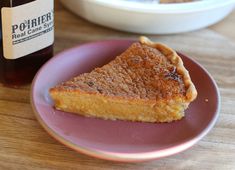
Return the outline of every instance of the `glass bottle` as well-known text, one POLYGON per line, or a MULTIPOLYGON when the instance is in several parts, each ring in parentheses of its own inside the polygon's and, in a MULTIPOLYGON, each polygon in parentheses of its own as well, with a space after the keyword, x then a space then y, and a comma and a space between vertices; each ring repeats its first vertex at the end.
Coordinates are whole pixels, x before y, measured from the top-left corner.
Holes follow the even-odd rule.
POLYGON ((0 3, 1 14, 0 21, 0 83, 6 85, 6 86, 17 87, 25 84, 30 83, 38 69, 49 59, 53 56, 54 32, 54 4, 53 0, 1 0, 0 3))

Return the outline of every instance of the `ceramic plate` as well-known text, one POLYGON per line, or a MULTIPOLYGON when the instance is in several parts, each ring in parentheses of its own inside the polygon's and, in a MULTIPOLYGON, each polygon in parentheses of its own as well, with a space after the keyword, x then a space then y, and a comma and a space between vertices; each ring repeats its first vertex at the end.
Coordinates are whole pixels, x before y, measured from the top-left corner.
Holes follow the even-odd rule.
POLYGON ((56 139, 71 148, 82 153, 96 157, 109 160, 129 162, 143 161, 155 159, 178 153, 192 146, 208 133, 215 123, 219 113, 220 99, 218 90, 214 81, 207 71, 195 61, 184 55, 180 54, 185 64, 185 66, 189 71, 198 91, 198 97, 190 106, 186 113, 186 117, 179 121, 171 123, 147 123, 103 120, 94 118, 87 118, 77 115, 55 110, 53 107, 53 103, 49 96, 48 92, 49 88, 63 81, 69 80, 71 78, 82 73, 90 71, 96 67, 101 66, 107 63, 130 46, 133 41, 125 40, 112 40, 106 41, 96 42, 78 46, 61 53, 54 57, 43 66, 36 75, 32 85, 31 98, 31 103, 37 118, 46 131, 56 139))

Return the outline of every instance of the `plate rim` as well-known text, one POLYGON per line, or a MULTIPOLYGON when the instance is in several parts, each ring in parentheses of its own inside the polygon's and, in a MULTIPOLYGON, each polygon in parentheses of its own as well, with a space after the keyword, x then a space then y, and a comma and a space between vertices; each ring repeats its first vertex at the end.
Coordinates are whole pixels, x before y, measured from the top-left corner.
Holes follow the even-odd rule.
POLYGON ((104 40, 91 42, 77 45, 73 47, 63 51, 57 54, 45 63, 39 70, 33 79, 30 91, 30 102, 35 116, 38 121, 48 134, 58 141, 71 149, 84 154, 101 159, 113 161, 124 162, 140 162, 153 160, 177 154, 191 147, 199 141, 205 136, 206 136, 213 127, 218 119, 221 108, 221 99, 220 92, 218 86, 213 78, 209 72, 199 63, 190 57, 177 51, 178 55, 179 54, 190 60, 201 68, 209 78, 214 86, 215 87, 216 95, 218 102, 215 113, 213 117, 210 121, 206 128, 202 130, 199 134, 192 139, 175 146, 165 149, 148 152, 136 153, 120 153, 108 152, 100 150, 91 149, 86 147, 75 144, 63 137, 58 134, 45 123, 37 110, 35 101, 34 100, 35 87, 37 82, 38 77, 39 77, 41 72, 43 71, 45 67, 58 58, 59 58, 68 52, 75 50, 84 46, 90 45, 94 45, 98 43, 104 43, 120 41, 130 41, 134 42, 134 40, 128 39, 115 39, 111 40, 104 40))

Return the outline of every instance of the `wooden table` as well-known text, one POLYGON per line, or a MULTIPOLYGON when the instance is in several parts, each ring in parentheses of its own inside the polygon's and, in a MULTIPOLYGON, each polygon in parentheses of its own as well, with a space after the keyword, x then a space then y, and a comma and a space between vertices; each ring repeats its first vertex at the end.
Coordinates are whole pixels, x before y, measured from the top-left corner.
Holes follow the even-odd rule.
MULTIPOLYGON (((30 85, 17 89, 13 89, 0 86, 0 170, 17 169, 23 170, 32 169, 77 169, 86 170, 90 169, 101 170, 105 169, 110 170, 131 169, 135 170, 142 169, 173 169, 196 170, 200 169, 207 170, 235 170, 235 84, 235 30, 235 12, 230 16, 220 23, 209 28, 194 32, 177 35, 163 36, 149 36, 154 40, 161 41, 182 52, 187 54, 199 62, 210 72, 217 82, 220 89, 222 100, 221 110, 219 119, 212 131, 198 143, 189 150, 173 156, 154 161, 142 163, 117 163, 96 159, 76 152, 59 143, 46 133, 44 129, 38 123, 31 108, 29 99, 30 85)), ((139 35, 117 31, 95 25, 75 16, 71 13, 66 11, 57 1, 55 17, 56 31, 55 52, 57 53, 65 49, 81 43, 97 40, 119 38, 127 38, 136 39, 139 35)))

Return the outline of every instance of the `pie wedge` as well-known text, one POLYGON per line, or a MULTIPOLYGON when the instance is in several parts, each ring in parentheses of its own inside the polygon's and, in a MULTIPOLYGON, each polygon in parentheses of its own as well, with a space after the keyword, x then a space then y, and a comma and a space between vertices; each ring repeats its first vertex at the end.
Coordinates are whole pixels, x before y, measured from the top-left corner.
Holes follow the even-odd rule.
POLYGON ((184 116, 184 112, 192 101, 196 98, 197 92, 188 72, 185 68, 182 60, 175 51, 165 45, 158 43, 154 43, 145 37, 141 37, 139 42, 134 43, 125 51, 109 63, 88 73, 81 74, 71 80, 62 83, 50 89, 50 94, 55 104, 55 108, 63 111, 70 112, 90 117, 95 117, 114 120, 118 119, 123 120, 149 122, 169 122, 180 119, 184 116))

